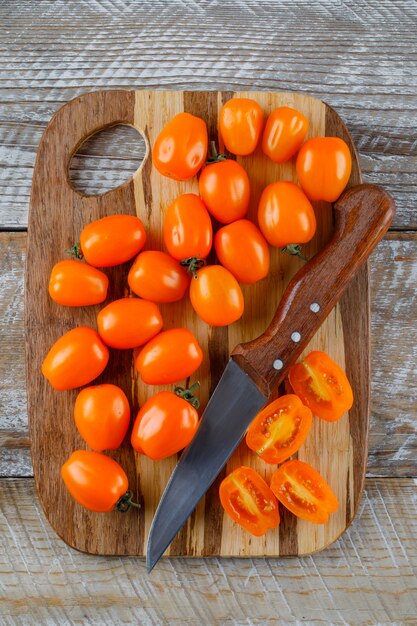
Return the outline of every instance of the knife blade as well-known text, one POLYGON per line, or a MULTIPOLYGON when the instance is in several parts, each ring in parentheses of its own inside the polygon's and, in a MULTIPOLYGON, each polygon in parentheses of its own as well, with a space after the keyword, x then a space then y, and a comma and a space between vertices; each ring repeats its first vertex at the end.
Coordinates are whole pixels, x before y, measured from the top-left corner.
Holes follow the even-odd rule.
POLYGON ((147 551, 147 568, 149 573, 209 487, 237 446, 250 423, 257 413, 265 404, 267 399, 257 388, 248 375, 239 368, 233 360, 229 360, 224 372, 205 410, 197 433, 181 457, 167 485, 150 529, 147 551), (225 397, 229 401, 225 412, 225 397))
POLYGON ((229 363, 206 408, 197 433, 181 457, 167 485, 155 514, 148 539, 147 552, 147 567, 149 573, 223 467, 241 440, 248 426, 274 389, 284 380, 292 363, 296 360, 339 299, 370 253, 386 232, 395 212, 395 203, 389 194, 376 185, 359 185, 348 190, 334 206, 335 231, 331 241, 297 273, 286 289, 273 320, 263 335, 248 343, 238 345, 232 353, 229 363))

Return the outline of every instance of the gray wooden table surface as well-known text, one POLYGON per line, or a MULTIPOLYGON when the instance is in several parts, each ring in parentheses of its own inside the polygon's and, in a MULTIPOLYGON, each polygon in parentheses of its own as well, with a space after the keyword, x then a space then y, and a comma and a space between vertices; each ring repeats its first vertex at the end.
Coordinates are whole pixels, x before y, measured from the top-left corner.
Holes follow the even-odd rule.
MULTIPOLYGON (((0 533, 0 624, 145 624, 201 625, 302 624, 417 624, 417 387, 415 371, 417 359, 417 188, 417 5, 414 0, 311 1, 303 0, 215 2, 192 0, 133 2, 129 0, 0 0, 0 533), (103 88, 141 88, 295 90, 321 98, 337 109, 347 123, 359 148, 365 181, 383 183, 397 200, 398 211, 393 228, 372 257, 372 414, 369 461, 365 494, 356 520, 339 541, 320 554, 291 559, 165 559, 149 578, 142 558, 96 558, 73 551, 55 536, 39 507, 31 477, 24 376, 23 281, 27 218, 32 169, 41 134, 52 114, 69 99, 85 91, 103 88)), ((72 175, 78 187, 98 192, 115 185, 138 166, 143 148, 132 131, 123 127, 115 133, 105 133, 86 144, 73 162, 72 175)))

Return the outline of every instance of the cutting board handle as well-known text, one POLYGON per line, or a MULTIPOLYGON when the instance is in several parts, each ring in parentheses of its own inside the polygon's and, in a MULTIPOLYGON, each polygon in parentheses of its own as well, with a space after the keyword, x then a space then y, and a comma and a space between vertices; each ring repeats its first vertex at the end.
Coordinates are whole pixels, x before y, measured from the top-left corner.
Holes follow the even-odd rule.
MULTIPOLYGON (((70 181, 69 174, 69 168, 72 157, 88 138, 104 128, 121 124, 133 125, 135 100, 133 91, 98 91, 86 93, 75 98, 59 109, 52 118, 44 134, 38 151, 37 164, 44 163, 48 165, 48 170, 43 175, 48 179, 53 176, 54 189, 65 188, 65 193, 86 197, 81 193, 75 190, 70 181)), ((106 196, 111 203, 109 196, 116 190, 111 190, 106 196)))
POLYGON ((324 320, 338 301, 351 280, 388 229, 395 213, 395 204, 393 198, 379 186, 364 184, 352 188, 345 192, 334 206, 335 231, 330 242, 311 259, 293 278, 284 294, 274 317, 264 334, 252 341, 238 345, 232 353, 232 357, 242 369, 248 373, 265 395, 269 396, 280 382, 285 378, 291 365, 301 353, 324 320))

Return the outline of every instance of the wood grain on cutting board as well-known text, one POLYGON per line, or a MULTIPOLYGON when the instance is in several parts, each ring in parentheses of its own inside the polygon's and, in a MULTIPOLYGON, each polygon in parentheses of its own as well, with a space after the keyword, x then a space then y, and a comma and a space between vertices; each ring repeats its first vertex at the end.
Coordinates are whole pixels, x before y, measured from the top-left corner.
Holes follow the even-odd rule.
MULTIPOLYGON (((118 123, 132 124, 145 136, 149 147, 163 126, 173 115, 184 110, 207 119, 211 138, 217 137, 217 119, 221 104, 233 95, 253 96, 267 112, 282 104, 301 109, 310 119, 310 135, 338 135, 350 142, 346 129, 334 111, 318 100, 295 94, 200 92, 109 91, 87 94, 69 103, 58 111, 45 131, 36 160, 31 200, 26 278, 26 317, 28 400, 32 452, 35 480, 46 515, 57 533, 69 544, 83 551, 101 554, 143 554, 154 511, 177 458, 154 462, 133 453, 127 440, 122 449, 112 454, 123 466, 129 477, 131 487, 142 504, 141 512, 98 514, 84 510, 70 498, 60 478, 59 468, 73 450, 86 447, 74 426, 72 414, 76 391, 55 392, 41 376, 40 365, 50 346, 64 332, 77 325, 88 324, 94 326, 98 307, 75 309, 61 307, 48 299, 47 286, 50 269, 77 238, 83 226, 91 220, 113 213, 138 213, 148 231, 147 248, 160 247, 164 208, 179 194, 198 189, 196 180, 179 183, 159 176, 148 157, 131 180, 102 196, 86 197, 73 190, 68 181, 68 167, 71 156, 87 136, 106 126, 118 123)), ((367 451, 369 388, 369 305, 367 268, 364 268, 311 342, 309 349, 323 349, 348 371, 356 399, 353 409, 337 423, 329 424, 316 419, 308 439, 298 456, 314 465, 328 481, 338 496, 340 507, 326 526, 317 526, 297 519, 283 511, 281 527, 261 538, 252 537, 224 516, 217 497, 218 484, 223 475, 242 463, 255 467, 267 480, 275 468, 265 464, 242 444, 167 551, 172 555, 286 555, 305 554, 324 548, 341 534, 353 518, 362 490, 367 451)), ((201 399, 203 408, 227 361, 229 352, 238 343, 258 336, 270 321, 286 285, 302 262, 273 249, 270 276, 257 285, 243 287, 246 307, 243 319, 228 328, 210 328, 196 317, 187 300, 161 307, 166 328, 184 325, 195 332, 206 355, 203 365, 192 379, 201 381, 201 399)), ((110 364, 98 381, 119 384, 132 400, 133 418, 139 405, 161 388, 147 387, 138 380, 133 369, 131 352, 112 351, 110 364)), ((275 165, 258 150, 255 155, 239 158, 250 176, 252 193, 249 216, 255 220, 257 201, 264 186, 276 179, 294 179, 294 164, 275 165)), ((305 247, 309 257, 326 242, 332 229, 331 206, 317 202, 318 230, 315 239, 305 247)), ((126 278, 129 264, 108 271, 111 282, 109 300, 128 294, 126 278)), ((362 182, 355 149, 352 144, 353 168, 350 185, 362 182)))

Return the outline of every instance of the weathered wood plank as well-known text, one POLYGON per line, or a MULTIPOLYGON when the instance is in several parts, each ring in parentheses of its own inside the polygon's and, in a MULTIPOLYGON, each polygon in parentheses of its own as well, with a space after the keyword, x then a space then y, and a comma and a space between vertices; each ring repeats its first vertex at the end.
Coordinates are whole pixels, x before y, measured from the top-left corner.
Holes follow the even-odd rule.
POLYGON ((13 626, 34 623, 46 626, 80 623, 93 625, 131 623, 178 626, 186 623, 192 626, 210 625, 277 624, 339 625, 414 624, 417 611, 417 512, 416 481, 412 479, 367 479, 364 499, 354 523, 338 541, 323 552, 304 558, 274 559, 162 559, 152 574, 147 577, 144 559, 88 556, 68 548, 53 532, 40 509, 32 479, 3 479, 0 483, 0 555, 2 623, 13 626))
MULTIPOLYGON (((414 365, 417 361, 417 296, 415 287, 417 274, 417 233, 392 233, 377 248, 371 259, 372 333, 373 348, 372 355, 372 391, 370 444, 368 470, 369 476, 417 476, 417 424, 415 418, 415 408, 417 404, 417 384, 414 372, 414 365)), ((2 347, 0 354, 0 385, 2 396, 0 407, 0 475, 30 476, 32 472, 27 444, 27 419, 24 365, 23 300, 23 270, 26 235, 22 233, 0 233, 0 294, 0 340, 2 347)))
MULTIPOLYGON (((322 98, 337 110, 347 123, 361 154, 365 181, 383 183, 393 194, 398 204, 395 228, 417 228, 413 183, 417 162, 417 61, 416 46, 417 6, 405 0, 366 0, 360 3, 325 0, 312 4, 307 0, 284 2, 241 0, 237 3, 153 2, 134 3, 121 0, 79 3, 75 0, 0 3, 0 122, 0 227, 26 227, 31 175, 37 146, 43 129, 54 112, 65 102, 84 91, 103 88, 155 88, 295 90, 322 98)), ((84 180, 97 175, 108 184, 117 184, 124 166, 130 171, 133 165, 129 157, 116 163, 104 148, 95 160, 83 159, 84 180)), ((94 188, 101 189, 99 179, 94 188)))

